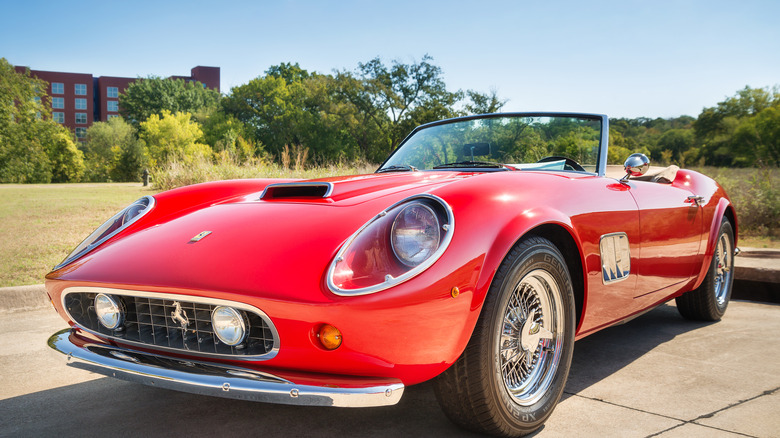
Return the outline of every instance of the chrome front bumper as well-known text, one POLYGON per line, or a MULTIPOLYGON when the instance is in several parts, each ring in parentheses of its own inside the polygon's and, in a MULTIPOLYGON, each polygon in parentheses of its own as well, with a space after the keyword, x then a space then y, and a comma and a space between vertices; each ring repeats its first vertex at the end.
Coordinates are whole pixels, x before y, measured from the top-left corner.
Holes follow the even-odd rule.
MULTIPOLYGON (((280 404, 315 406, 366 407, 394 405, 400 400, 405 387, 399 379, 383 378, 338 377, 323 379, 328 381, 321 386, 314 384, 301 384, 270 374, 244 368, 226 366, 219 364, 190 361, 151 354, 98 343, 75 344, 71 339, 74 329, 66 329, 51 335, 48 344, 51 348, 65 355, 69 366, 120 379, 156 387, 203 395, 280 404)), ((316 380, 312 377, 304 380, 316 380)))

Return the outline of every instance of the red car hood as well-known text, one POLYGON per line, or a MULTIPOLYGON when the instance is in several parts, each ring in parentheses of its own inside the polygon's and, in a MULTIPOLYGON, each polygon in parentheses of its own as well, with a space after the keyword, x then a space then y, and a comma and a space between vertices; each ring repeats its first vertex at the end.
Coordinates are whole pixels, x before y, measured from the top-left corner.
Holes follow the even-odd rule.
MULTIPOLYGON (((151 217, 134 232, 131 228, 74 263, 52 274, 48 278, 98 283, 174 288, 253 295, 271 299, 291 299, 301 302, 320 302, 329 300, 325 283, 327 268, 344 241, 371 218, 394 203, 417 193, 429 192, 442 186, 480 174, 452 172, 409 172, 320 179, 313 182, 328 182, 334 185, 328 198, 285 198, 261 200, 259 187, 244 181, 234 183, 245 186, 244 193, 179 215, 169 215, 156 220, 151 217), (190 242, 193 237, 205 231, 212 232, 198 242, 190 242)), ((158 208, 163 209, 166 203, 175 200, 170 194, 160 194, 158 208)), ((178 193, 187 194, 188 187, 178 193)))

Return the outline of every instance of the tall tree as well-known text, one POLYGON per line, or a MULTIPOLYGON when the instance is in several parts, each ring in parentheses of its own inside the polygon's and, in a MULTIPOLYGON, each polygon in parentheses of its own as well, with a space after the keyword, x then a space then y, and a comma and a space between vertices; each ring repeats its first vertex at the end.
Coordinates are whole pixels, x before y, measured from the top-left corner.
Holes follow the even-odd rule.
POLYGON ((432 63, 433 57, 425 55, 419 63, 405 64, 397 60, 392 61, 391 66, 386 66, 378 57, 358 65, 357 74, 362 81, 366 96, 376 108, 390 117, 389 124, 384 128, 390 141, 390 147, 387 152, 397 145, 413 126, 460 114, 451 107, 462 98, 462 91, 449 92, 443 80, 441 68, 432 63))
POLYGON ((160 117, 165 109, 171 113, 194 113, 205 107, 216 107, 221 96, 218 91, 206 88, 199 82, 188 82, 181 79, 165 79, 158 77, 151 76, 144 79, 140 79, 129 85, 125 93, 121 94, 119 98, 119 103, 121 111, 126 120, 137 127, 154 113, 160 117))
POLYGON ((487 95, 473 90, 467 90, 466 95, 470 101, 465 104, 465 109, 468 114, 483 114, 499 112, 508 101, 505 99, 501 99, 498 97, 497 90, 492 88, 487 95))
POLYGON ((41 100, 46 98, 47 83, 30 76, 28 71, 24 74, 17 73, 12 65, 4 58, 0 58, 0 183, 27 183, 68 182, 79 181, 84 171, 83 154, 76 146, 71 132, 52 120, 47 106, 41 104, 41 100))

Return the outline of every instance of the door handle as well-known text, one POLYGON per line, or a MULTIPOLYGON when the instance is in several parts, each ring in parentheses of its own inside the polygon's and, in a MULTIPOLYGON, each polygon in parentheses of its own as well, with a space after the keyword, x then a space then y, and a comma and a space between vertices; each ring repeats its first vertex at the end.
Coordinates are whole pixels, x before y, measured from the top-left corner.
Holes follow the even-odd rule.
POLYGON ((692 196, 688 196, 685 202, 688 203, 694 204, 697 206, 701 206, 704 200, 704 196, 694 195, 690 195, 692 196))

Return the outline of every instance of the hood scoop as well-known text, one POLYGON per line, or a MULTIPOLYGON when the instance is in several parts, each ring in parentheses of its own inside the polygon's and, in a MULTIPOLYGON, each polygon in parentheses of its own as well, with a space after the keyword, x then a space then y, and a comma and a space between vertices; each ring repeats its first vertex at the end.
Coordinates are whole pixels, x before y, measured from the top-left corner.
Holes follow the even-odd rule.
POLYGON ((260 197, 263 200, 289 199, 294 198, 326 198, 330 196, 333 190, 333 184, 328 182, 304 182, 294 183, 286 183, 272 184, 267 186, 260 197))

